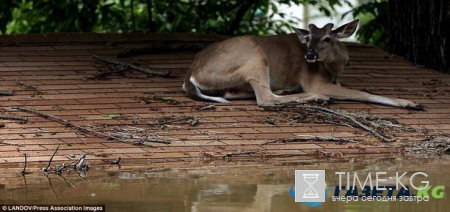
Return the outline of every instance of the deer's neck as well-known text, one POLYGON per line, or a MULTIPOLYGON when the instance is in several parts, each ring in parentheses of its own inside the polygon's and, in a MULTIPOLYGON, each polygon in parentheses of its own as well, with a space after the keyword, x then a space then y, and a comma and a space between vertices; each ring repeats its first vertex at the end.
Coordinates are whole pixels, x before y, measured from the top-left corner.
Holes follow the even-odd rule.
POLYGON ((345 66, 348 62, 349 58, 347 48, 342 43, 338 42, 330 48, 329 52, 322 62, 322 66, 320 67, 322 74, 326 76, 330 81, 335 81, 337 77, 341 74, 345 66))

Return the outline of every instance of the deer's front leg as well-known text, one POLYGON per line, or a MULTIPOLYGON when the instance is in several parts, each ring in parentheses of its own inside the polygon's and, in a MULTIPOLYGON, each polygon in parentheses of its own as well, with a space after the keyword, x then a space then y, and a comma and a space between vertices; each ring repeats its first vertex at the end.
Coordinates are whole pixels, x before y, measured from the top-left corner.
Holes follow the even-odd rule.
POLYGON ((312 93, 304 93, 282 96, 274 94, 270 87, 270 78, 269 71, 268 67, 266 72, 260 72, 252 76, 247 78, 247 80, 250 84, 254 90, 258 105, 261 106, 271 106, 277 104, 292 102, 305 103, 315 101, 328 101, 329 97, 320 94, 312 93))
POLYGON ((325 83, 317 87, 319 88, 317 92, 327 96, 334 99, 343 100, 351 100, 368 102, 397 107, 415 110, 425 110, 425 105, 415 103, 409 100, 395 98, 391 98, 377 95, 370 94, 366 92, 345 88, 333 84, 325 83))

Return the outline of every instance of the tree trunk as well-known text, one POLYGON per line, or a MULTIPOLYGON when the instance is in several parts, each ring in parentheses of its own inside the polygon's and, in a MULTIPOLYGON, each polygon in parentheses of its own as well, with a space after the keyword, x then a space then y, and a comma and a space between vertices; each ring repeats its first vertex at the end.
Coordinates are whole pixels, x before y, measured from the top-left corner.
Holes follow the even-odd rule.
POLYGON ((257 4, 258 2, 258 0, 247 0, 249 1, 244 1, 241 6, 237 11, 235 17, 232 21, 229 28, 227 33, 225 34, 231 35, 235 34, 239 27, 241 22, 243 19, 246 13, 249 11, 253 4, 257 4))
POLYGON ((450 7, 448 0, 389 0, 389 48, 392 53, 404 57, 414 63, 435 69, 442 72, 450 73, 450 7))
POLYGON ((15 6, 16 6, 14 1, 13 3, 13 0, 6 0, 8 1, 3 0, 2 4, 1 2, 0 5, 0 11, 2 11, 2 15, 0 15, 0 34, 6 34, 7 26, 8 22, 11 21, 12 17, 12 13, 15 6))

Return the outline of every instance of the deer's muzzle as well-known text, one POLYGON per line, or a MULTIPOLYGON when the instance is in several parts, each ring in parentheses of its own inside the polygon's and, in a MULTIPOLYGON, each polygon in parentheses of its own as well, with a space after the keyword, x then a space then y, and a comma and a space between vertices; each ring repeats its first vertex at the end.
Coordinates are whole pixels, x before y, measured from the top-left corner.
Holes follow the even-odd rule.
POLYGON ((313 49, 309 49, 306 53, 305 56, 305 60, 306 58, 307 62, 313 63, 316 62, 317 58, 318 60, 318 55, 317 51, 313 49))

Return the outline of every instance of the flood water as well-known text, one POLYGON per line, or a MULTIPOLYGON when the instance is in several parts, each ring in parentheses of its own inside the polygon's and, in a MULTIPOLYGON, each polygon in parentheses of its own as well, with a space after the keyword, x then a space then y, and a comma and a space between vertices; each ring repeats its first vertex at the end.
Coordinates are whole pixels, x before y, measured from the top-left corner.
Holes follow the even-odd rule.
MULTIPOLYGON (((0 169, 0 204, 105 204, 108 211, 207 212, 211 211, 254 212, 337 211, 425 211, 431 212, 449 211, 450 205, 448 194, 450 185, 450 160, 442 159, 384 158, 386 159, 353 159, 338 161, 327 161, 313 162, 309 161, 295 162, 284 162, 265 164, 243 164, 238 162, 204 163, 174 166, 161 164, 156 167, 132 165, 92 167, 83 177, 75 173, 65 173, 61 176, 53 174, 46 176, 36 167, 29 169, 32 173, 23 177, 18 175, 19 167, 0 169), (425 172, 429 177, 419 177, 413 181, 419 183, 425 179, 430 182, 430 186, 442 185, 446 186, 443 198, 437 199, 432 198, 427 202, 352 202, 348 203, 332 201, 331 196, 339 182, 336 171, 356 173, 363 179, 369 174, 375 177, 375 172, 386 171, 388 176, 395 176, 395 172, 409 172, 401 181, 407 186, 412 173, 417 172, 425 172), (294 170, 308 170, 311 169, 326 169, 326 183, 333 189, 324 203, 319 206, 310 208, 307 204, 297 203, 289 193, 290 188, 294 185, 294 170)), ((395 182, 387 180, 385 184, 392 184, 395 182)))

